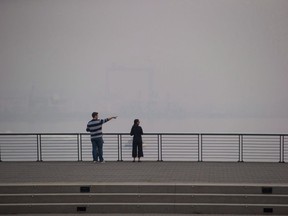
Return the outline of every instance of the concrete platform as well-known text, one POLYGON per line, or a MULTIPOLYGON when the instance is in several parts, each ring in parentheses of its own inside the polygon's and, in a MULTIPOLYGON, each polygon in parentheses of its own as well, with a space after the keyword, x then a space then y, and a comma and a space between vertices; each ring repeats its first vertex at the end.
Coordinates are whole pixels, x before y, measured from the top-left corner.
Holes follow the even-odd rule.
MULTIPOLYGON (((82 162, 0 162, 0 185, 2 191, 9 190, 27 194, 19 195, 19 197, 13 201, 13 208, 20 208, 25 203, 21 200, 19 205, 16 200, 24 196, 31 194, 36 197, 38 191, 42 197, 48 187, 49 193, 59 192, 59 198, 66 190, 72 195, 74 190, 79 193, 79 186, 91 186, 92 194, 84 194, 83 202, 91 196, 97 198, 96 189, 101 193, 102 187, 106 188, 106 194, 116 189, 120 193, 123 189, 124 194, 128 192, 138 196, 141 191, 151 193, 159 193, 163 197, 158 201, 157 195, 152 197, 159 205, 164 202, 165 198, 174 196, 175 202, 181 194, 169 194, 171 186, 184 193, 191 193, 194 201, 189 202, 185 199, 182 207, 185 208, 186 202, 203 212, 205 208, 209 209, 214 208, 219 205, 227 210, 221 210, 227 216, 236 215, 241 212, 241 215, 247 215, 245 204, 249 207, 254 216, 259 214, 266 205, 261 203, 262 198, 259 198, 258 204, 254 205, 254 201, 249 205, 249 193, 253 198, 255 190, 259 192, 261 188, 267 186, 273 188, 273 196, 268 196, 270 198, 274 196, 280 201, 287 198, 288 176, 288 164, 284 163, 264 163, 200 162, 146 162, 144 161, 140 163, 136 162, 108 162, 104 163, 82 162), (218 204, 213 206, 213 197, 218 197, 217 193, 224 193, 228 203, 234 201, 229 196, 231 187, 234 193, 239 192, 239 205, 235 203, 225 204, 225 200, 218 199, 218 204), (201 193, 204 193, 207 188, 211 194, 205 197, 205 206, 201 206, 201 201, 197 201, 197 197, 202 197, 201 193), (162 190, 167 191, 168 194, 162 194, 162 190), (245 200, 244 205, 241 200, 244 196, 245 200), (236 214, 229 214, 232 209, 236 214), (201 195, 193 194, 198 191, 201 195), (244 189, 245 194, 240 195, 244 189), (239 211, 234 209, 239 207, 239 211), (134 191, 137 186, 137 192, 134 191), (235 206, 230 208, 229 205, 235 206)), ((120 214, 116 214, 105 210, 103 214, 90 214, 89 212, 93 211, 97 213, 102 204, 96 202, 90 203, 90 211, 84 214, 88 216, 91 215, 117 216, 121 215, 134 216, 162 216, 168 214, 150 214, 152 213, 140 214, 144 211, 135 211, 135 213, 129 213, 135 204, 130 202, 126 212, 124 211, 120 214)), ((80 214, 72 214, 78 205, 84 205, 80 202, 69 212, 66 208, 73 204, 69 204, 68 200, 64 204, 63 211, 55 211, 54 216, 75 216, 80 214), (58 213, 66 212, 64 215, 58 213)), ((281 214, 287 212, 287 204, 278 205, 270 200, 268 207, 274 208, 274 215, 281 214)), ((165 203, 165 208, 170 207, 176 210, 171 216, 183 216, 188 214, 181 214, 175 212, 185 212, 176 209, 176 203, 165 203)), ((33 209, 40 216, 47 216, 52 214, 41 214, 42 210, 37 211, 37 202, 27 203, 28 209, 33 209)), ((134 199, 138 203, 137 199, 142 200, 141 205, 139 202, 140 209, 146 205, 143 199, 151 194, 141 194, 141 198, 134 199)), ((27 214, 27 208, 22 211, 18 210, 23 214, 15 214, 19 216, 33 216, 36 214, 27 214)), ((54 200, 47 204, 47 209, 55 208, 54 200)), ((76 200, 79 194, 74 194, 71 198, 71 202, 76 200)), ((111 203, 109 208, 120 209, 111 203)), ((224 214, 217 214, 220 210, 216 210, 214 216, 224 214)), ((191 211, 190 215, 194 215, 195 211, 191 211)), ((102 208, 108 204, 104 202, 102 208)), ((212 215, 204 213, 203 216, 212 215)), ((155 212, 161 212, 157 208, 155 212)), ((151 210, 156 207, 150 206, 151 210)), ((266 198, 264 194, 264 204, 266 198)), ((27 200, 32 199, 27 197, 27 200)), ((43 211, 46 213, 50 211, 43 211)))
MULTIPOLYGON (((124 215, 131 216, 168 216, 187 216, 187 214, 126 214, 124 215)), ((85 214, 85 216, 123 216, 123 214, 85 214)), ((79 216, 79 214, 52 214, 54 216, 79 216)), ((254 215, 256 214, 250 215, 242 215, 244 214, 239 215, 233 214, 225 214, 225 216, 261 216, 259 215, 254 215)), ((201 216, 223 216, 223 214, 212 214, 214 215, 208 214, 201 214, 201 216)), ((35 214, 15 214, 18 216, 35 216, 35 214)), ((51 216, 51 214, 41 214, 37 214, 37 216, 51 216)), ((199 214, 188 214, 191 216, 199 216, 199 214)), ((3 216, 12 216, 10 215, 4 215, 0 214, 3 216)), ((276 216, 278 215, 274 215, 272 216, 276 216)))
POLYGON ((219 185, 223 184, 227 185, 231 184, 244 185, 272 185, 277 186, 281 185, 288 186, 288 163, 259 163, 207 162, 146 162, 144 161, 140 163, 136 162, 108 162, 104 163, 82 162, 0 162, 0 184, 4 185, 11 184, 66 184, 111 184, 115 183, 128 184, 150 183, 157 184, 199 184, 215 184, 219 185))
MULTIPOLYGON (((124 215, 131 216, 168 216, 187 216, 187 214, 126 214, 124 215)), ((123 214, 83 214, 86 216, 123 216, 123 214)), ((52 214, 54 216, 79 216, 79 214, 52 214)), ((254 215, 256 214, 250 215, 246 215, 240 214, 242 215, 230 214, 225 214, 225 216, 261 216, 259 215, 254 215)), ((214 215, 208 214, 201 214, 201 216, 223 216, 223 214, 212 214, 214 215)), ((35 214, 15 214, 18 216, 35 216, 35 214)), ((41 214, 37 214, 37 216, 51 216, 51 214, 41 214)), ((188 214, 191 216, 199 216, 199 214, 188 214)), ((3 216, 12 216, 8 214, 4 215, 0 214, 3 216)), ((276 216, 278 215, 274 215, 272 216, 276 216)))

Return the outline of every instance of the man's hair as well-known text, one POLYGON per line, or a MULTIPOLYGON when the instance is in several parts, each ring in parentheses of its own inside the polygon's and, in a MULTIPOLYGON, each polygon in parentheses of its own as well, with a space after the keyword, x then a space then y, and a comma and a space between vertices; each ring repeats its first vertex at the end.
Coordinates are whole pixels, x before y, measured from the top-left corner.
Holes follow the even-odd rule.
POLYGON ((98 112, 93 112, 92 115, 93 118, 97 116, 98 114, 98 112))

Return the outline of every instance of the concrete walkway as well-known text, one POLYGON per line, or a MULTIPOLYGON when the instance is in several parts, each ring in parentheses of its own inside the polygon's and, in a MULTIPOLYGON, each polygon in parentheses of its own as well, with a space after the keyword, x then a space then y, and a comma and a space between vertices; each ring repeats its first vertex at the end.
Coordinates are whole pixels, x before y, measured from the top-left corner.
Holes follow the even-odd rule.
POLYGON ((258 163, 210 162, 144 162, 139 163, 125 162, 107 162, 103 164, 90 162, 0 162, 0 184, 66 184, 111 184, 115 183, 128 184, 149 183, 158 184, 223 184, 252 185, 256 184, 267 185, 288 185, 288 163, 258 163))
MULTIPOLYGON (((188 216, 186 215, 195 216, 199 216, 199 214, 126 214, 127 213, 123 214, 83 214, 81 215, 90 216, 124 216, 122 215, 129 216, 168 216, 188 216)), ((220 214, 200 214, 202 216, 261 216, 259 215, 254 215, 256 214, 250 215, 245 215, 241 214, 237 215, 233 214, 224 214, 226 215, 220 214)), ((81 214, 52 214, 54 216, 78 216, 81 214)), ((18 216, 35 216, 35 214, 15 214, 18 216)), ((41 214, 37 214, 37 216, 51 216, 51 214, 41 214)), ((0 215, 3 216, 12 216, 10 215, 0 215)), ((272 216, 278 216, 276 215, 272 214, 274 215, 272 216)))
MULTIPOLYGON (((263 186, 268 185, 279 186, 280 185, 288 186, 288 163, 239 163, 221 162, 217 163, 213 162, 144 162, 139 163, 125 162, 107 162, 103 164, 90 162, 0 162, 0 185, 33 185, 37 184, 50 185, 89 184, 93 185, 98 184, 157 184, 161 185, 170 184, 182 184, 205 185, 215 184, 220 185, 259 185, 263 186)), ((167 214, 124 214, 130 216, 163 216, 167 214)), ((102 215, 107 216, 122 216, 123 214, 84 214, 88 216, 98 216, 102 215)), ((52 214, 54 216, 75 216, 80 214, 52 214)), ((18 216, 34 216, 35 214, 18 214, 18 216)), ((169 214, 169 216, 185 216, 181 214, 169 214)), ((51 214, 36 214, 42 216, 47 216, 51 214)), ((209 216, 204 214, 203 216, 209 216)), ((228 214, 227 216, 233 216, 228 214)))

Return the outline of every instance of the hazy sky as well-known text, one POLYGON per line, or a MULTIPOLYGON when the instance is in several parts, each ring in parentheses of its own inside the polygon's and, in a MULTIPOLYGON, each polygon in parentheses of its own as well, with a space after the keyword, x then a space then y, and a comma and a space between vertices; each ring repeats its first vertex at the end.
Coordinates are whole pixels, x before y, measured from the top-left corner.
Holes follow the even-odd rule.
POLYGON ((282 0, 0 0, 0 132, 84 132, 93 111, 98 111, 101 117, 119 116, 117 120, 108 123, 103 127, 104 132, 129 132, 134 118, 139 118, 145 132, 239 132, 288 133, 288 127, 288 0, 282 0))

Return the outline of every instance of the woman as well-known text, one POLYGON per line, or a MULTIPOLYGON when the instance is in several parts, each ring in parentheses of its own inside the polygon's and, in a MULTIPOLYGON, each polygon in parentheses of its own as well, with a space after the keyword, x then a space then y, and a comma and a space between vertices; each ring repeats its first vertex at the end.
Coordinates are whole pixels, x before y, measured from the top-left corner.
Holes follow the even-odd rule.
POLYGON ((134 122, 134 124, 131 129, 130 135, 133 136, 133 145, 132 152, 133 162, 135 162, 135 158, 138 157, 138 162, 141 162, 140 158, 143 157, 143 146, 142 139, 143 131, 141 127, 140 125, 139 127, 140 122, 139 119, 135 119, 134 122))

